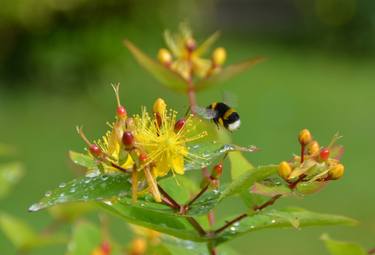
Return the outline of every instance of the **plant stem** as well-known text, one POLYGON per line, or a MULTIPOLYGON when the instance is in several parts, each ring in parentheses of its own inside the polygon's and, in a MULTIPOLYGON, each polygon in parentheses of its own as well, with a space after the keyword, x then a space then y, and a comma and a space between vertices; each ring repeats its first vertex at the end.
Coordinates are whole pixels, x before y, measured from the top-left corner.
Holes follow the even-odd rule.
POLYGON ((209 186, 209 184, 206 184, 197 195, 186 204, 186 207, 188 207, 192 204, 200 197, 206 192, 209 186))
POLYGON ((175 209, 179 209, 181 207, 168 193, 158 184, 157 186, 160 192, 164 197, 168 199, 170 203, 174 206, 175 209))
POLYGON ((195 109, 197 105, 196 98, 195 88, 193 83, 192 79, 189 79, 188 81, 188 85, 187 96, 188 94, 189 103, 192 114, 195 114, 195 109))
POLYGON ((206 232, 198 222, 192 217, 188 217, 186 218, 190 224, 194 227, 201 236, 203 236, 207 234, 206 232))
POLYGON ((253 210, 256 211, 260 211, 269 206, 273 205, 275 202, 277 200, 283 196, 280 194, 278 194, 274 196, 270 199, 261 205, 259 206, 254 206, 253 210))
POLYGON ((233 224, 239 221, 248 216, 248 214, 247 213, 243 213, 232 220, 228 222, 220 228, 214 231, 214 233, 215 235, 220 233, 226 229, 233 224))

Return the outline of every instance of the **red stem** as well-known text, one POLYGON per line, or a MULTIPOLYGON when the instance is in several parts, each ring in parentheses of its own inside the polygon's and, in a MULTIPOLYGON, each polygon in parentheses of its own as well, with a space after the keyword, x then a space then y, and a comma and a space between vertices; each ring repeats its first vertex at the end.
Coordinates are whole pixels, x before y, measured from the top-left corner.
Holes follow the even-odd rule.
POLYGON ((239 221, 248 216, 247 213, 244 213, 240 215, 232 220, 228 222, 220 228, 214 231, 214 234, 218 234, 220 233, 233 224, 239 221))

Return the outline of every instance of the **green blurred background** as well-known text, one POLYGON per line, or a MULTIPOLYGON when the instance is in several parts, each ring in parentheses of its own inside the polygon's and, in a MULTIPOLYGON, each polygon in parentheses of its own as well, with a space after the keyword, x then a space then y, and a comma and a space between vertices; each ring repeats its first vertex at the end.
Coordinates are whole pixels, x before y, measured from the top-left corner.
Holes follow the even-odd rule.
MULTIPOLYGON (((28 206, 40 198, 45 191, 75 176, 67 156, 68 149, 82 150, 83 144, 74 129, 77 124, 83 124, 89 137, 96 138, 106 130, 105 122, 113 119, 115 103, 110 83, 120 82, 122 99, 130 114, 138 111, 141 104, 149 106, 155 98, 161 96, 167 99, 170 105, 182 111, 187 107, 187 99, 163 88, 137 64, 121 43, 127 37, 149 54, 155 56, 158 49, 163 46, 162 32, 164 28, 176 29, 180 21, 189 21, 195 31, 198 42, 217 29, 223 32, 217 46, 226 46, 229 64, 256 55, 266 56, 268 60, 247 73, 221 86, 198 95, 202 105, 221 99, 223 90, 238 96, 238 110, 242 117, 242 128, 233 134, 234 140, 242 144, 255 144, 263 150, 249 157, 255 164, 276 163, 298 151, 296 133, 307 126, 321 143, 328 143, 335 132, 340 130, 346 150, 343 160, 346 167, 345 178, 330 185, 320 193, 304 199, 290 199, 279 204, 302 206, 315 211, 341 214, 357 218, 361 223, 357 228, 323 227, 299 230, 282 230, 262 231, 247 235, 229 244, 242 254, 273 254, 304 255, 328 254, 318 237, 326 231, 336 238, 357 241, 369 248, 375 245, 375 177, 373 148, 375 141, 375 2, 371 0, 253 0, 165 1, 128 0, 124 1, 74 0, 0 0, 0 142, 16 146, 18 154, 12 158, 22 161, 27 170, 27 175, 8 198, 1 201, 0 210, 9 212, 28 221, 37 229, 41 229, 51 221, 46 212, 31 214, 27 212, 28 206)), ((0 232, 0 255, 15 254, 11 245, 0 232)), ((62 245, 37 250, 31 254, 63 254, 66 248, 62 245)), ((129 232, 120 222, 114 231, 118 240, 125 240, 129 232)), ((236 204, 225 203, 220 208, 230 212, 236 204)))

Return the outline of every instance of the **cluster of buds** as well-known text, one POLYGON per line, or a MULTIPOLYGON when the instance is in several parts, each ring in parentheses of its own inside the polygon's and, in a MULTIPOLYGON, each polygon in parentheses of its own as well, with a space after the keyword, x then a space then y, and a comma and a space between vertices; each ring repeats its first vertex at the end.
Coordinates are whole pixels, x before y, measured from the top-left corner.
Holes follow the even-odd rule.
POLYGON ((161 197, 156 180, 157 177, 165 176, 171 171, 178 174, 184 174, 184 165, 188 161, 193 163, 203 157, 196 155, 190 152, 187 143, 200 139, 206 135, 205 131, 198 134, 194 131, 195 125, 190 115, 180 119, 176 119, 176 112, 167 109, 167 105, 163 99, 157 99, 152 107, 153 111, 152 115, 148 114, 144 108, 142 114, 129 117, 125 108, 121 104, 119 97, 119 85, 113 87, 117 98, 116 121, 110 125, 111 129, 102 139, 94 143, 90 142, 82 131, 82 128, 78 128, 78 132, 87 145, 90 155, 96 159, 100 165, 99 169, 106 173, 116 171, 120 171, 131 174, 133 202, 137 200, 137 195, 139 187, 146 183, 149 191, 157 202, 161 202, 161 197))
POLYGON ((214 34, 209 38, 200 46, 197 45, 196 41, 193 37, 190 29, 184 22, 180 27, 180 34, 173 35, 166 31, 165 34, 165 40, 169 49, 163 48, 159 49, 157 56, 159 62, 168 68, 177 73, 186 80, 189 81, 195 77, 204 78, 211 76, 219 71, 226 60, 227 55, 226 51, 223 47, 219 47, 213 50, 210 59, 202 58, 202 56, 207 50, 207 45, 212 43, 218 37, 218 33, 214 34))
POLYGON ((218 188, 220 185, 220 177, 222 176, 223 170, 223 164, 221 163, 217 163, 212 169, 211 176, 210 174, 209 179, 208 177, 210 183, 213 188, 218 188))
POLYGON ((91 255, 110 255, 112 251, 112 249, 111 244, 107 241, 103 241, 100 246, 94 249, 94 251, 92 251, 91 255))
POLYGON ((340 179, 344 173, 344 165, 340 163, 340 158, 344 149, 335 143, 340 137, 336 134, 330 144, 326 147, 320 147, 319 143, 315 140, 313 138, 309 130, 304 129, 299 132, 298 139, 301 147, 301 151, 300 155, 296 155, 290 162, 282 161, 278 166, 279 175, 293 187, 300 182, 327 182, 327 181, 340 179))

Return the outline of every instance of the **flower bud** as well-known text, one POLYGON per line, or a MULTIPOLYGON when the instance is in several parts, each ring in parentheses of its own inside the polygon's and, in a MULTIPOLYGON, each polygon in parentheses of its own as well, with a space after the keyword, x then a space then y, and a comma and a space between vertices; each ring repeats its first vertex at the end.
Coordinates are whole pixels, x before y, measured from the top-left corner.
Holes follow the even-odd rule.
POLYGON ((220 163, 216 165, 215 165, 212 172, 212 177, 217 178, 219 178, 222 174, 223 169, 223 165, 220 163))
POLYGON ((305 129, 301 130, 299 134, 298 139, 301 145, 307 145, 310 141, 311 143, 312 137, 312 136, 309 130, 308 129, 305 129))
POLYGON ((131 246, 130 255, 141 255, 145 254, 147 246, 147 245, 146 241, 142 238, 136 238, 131 242, 131 246))
POLYGON ((279 175, 284 179, 288 179, 289 175, 291 174, 292 170, 291 166, 286 161, 282 161, 279 165, 278 170, 279 175))
POLYGON ((161 116, 165 113, 166 109, 166 105, 167 106, 164 100, 160 98, 158 98, 155 102, 153 106, 153 112, 160 115, 161 116))
POLYGON ((344 166, 342 164, 338 164, 334 166, 330 169, 329 170, 328 174, 330 179, 335 180, 336 180, 342 177, 344 173, 344 166))
POLYGON ((143 152, 139 155, 139 159, 141 162, 145 162, 148 158, 147 154, 143 152))
POLYGON ((103 243, 102 241, 101 248, 101 249, 104 254, 105 255, 109 255, 111 252, 111 246, 109 242, 108 241, 104 241, 103 243))
POLYGON ((125 108, 126 107, 124 107, 120 105, 119 107, 118 105, 116 112, 117 112, 117 116, 120 118, 126 118, 127 116, 127 112, 125 108))
POLYGON ((221 47, 215 49, 212 55, 212 60, 214 64, 214 65, 219 66, 223 65, 226 59, 226 52, 225 48, 221 47))
POLYGON ((195 50, 196 48, 196 43, 194 39, 192 38, 188 38, 186 41, 186 49, 191 52, 195 50))
POLYGON ((308 144, 307 151, 309 155, 315 155, 319 153, 320 149, 319 143, 316 141, 314 140, 312 141, 308 144))
POLYGON ((184 119, 181 119, 177 121, 176 122, 174 127, 174 131, 177 133, 183 128, 186 122, 187 121, 183 118, 184 119))
POLYGON ((160 48, 162 49, 159 49, 157 57, 160 63, 161 63, 165 65, 170 65, 172 62, 172 56, 170 52, 168 52, 170 51, 164 48, 160 48))
POLYGON ((128 147, 132 147, 132 146, 134 143, 134 137, 132 133, 133 132, 127 131, 125 131, 122 137, 122 141, 125 146, 128 147))
POLYGON ((321 150, 319 155, 321 160, 324 161, 328 160, 330 154, 330 150, 328 148, 325 148, 321 149, 321 150))
POLYGON ((99 146, 95 144, 91 144, 89 147, 89 150, 92 155, 96 157, 98 157, 102 155, 102 152, 99 146))

